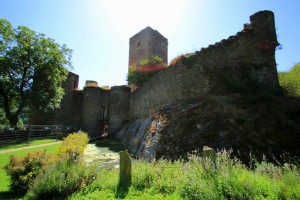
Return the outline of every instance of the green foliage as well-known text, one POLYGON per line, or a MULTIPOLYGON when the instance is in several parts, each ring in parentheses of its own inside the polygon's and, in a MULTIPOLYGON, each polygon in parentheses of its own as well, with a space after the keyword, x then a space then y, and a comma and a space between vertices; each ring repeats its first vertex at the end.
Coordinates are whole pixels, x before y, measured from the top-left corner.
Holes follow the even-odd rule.
POLYGON ((4 167, 7 173, 10 177, 11 184, 10 185, 10 189, 15 192, 19 194, 25 194, 29 188, 35 178, 41 171, 44 166, 49 162, 50 156, 46 154, 46 151, 42 152, 40 151, 36 151, 38 152, 29 153, 24 157, 23 158, 19 158, 15 156, 11 156, 9 163, 4 167))
POLYGON ((147 81, 161 70, 166 68, 166 64, 163 61, 163 59, 157 56, 153 56, 153 57, 146 59, 142 60, 138 66, 131 66, 129 67, 129 71, 127 77, 128 84, 138 86, 136 87, 141 87, 147 81))
POLYGON ((71 50, 64 45, 59 45, 52 39, 46 38, 44 34, 39 34, 32 30, 24 26, 20 26, 14 29, 9 22, 3 19, 0 19, 0 106, 5 113, 5 115, 11 125, 16 125, 19 117, 25 108, 31 107, 38 110, 46 112, 58 108, 64 93, 62 86, 63 81, 67 78, 67 71, 65 66, 69 64, 70 66, 71 50))
POLYGON ((192 67, 197 61, 197 56, 194 54, 188 54, 183 56, 182 57, 182 63, 187 66, 190 67, 192 67))
POLYGON ((280 72, 278 73, 279 77, 279 82, 285 93, 290 96, 296 96, 300 97, 300 63, 296 63, 288 72, 280 72))
POLYGON ((189 53, 187 54, 181 55, 174 58, 170 63, 170 65, 174 66, 181 62, 183 64, 187 66, 188 67, 192 67, 197 61, 197 56, 198 55, 189 53))
POLYGON ((60 146, 58 150, 59 150, 59 155, 65 154, 66 153, 68 154, 73 153, 77 154, 78 152, 78 156, 82 154, 89 141, 88 135, 86 133, 79 131, 81 132, 75 132, 68 135, 64 140, 60 146))
MULTIPOLYGON (((28 189, 32 184, 35 177, 42 172, 46 164, 49 164, 50 162, 54 162, 54 157, 47 156, 46 152, 40 153, 42 152, 35 152, 26 156, 22 158, 11 157, 9 164, 7 164, 5 168, 11 180, 11 187, 10 185, 11 190, 22 194, 26 193, 28 189)), ((77 133, 73 133, 68 135, 59 147, 58 149, 58 153, 61 157, 61 159, 69 163, 73 163, 79 160, 80 155, 82 154, 89 140, 87 134, 83 132, 79 132, 77 133)), ((70 170, 77 170, 72 168, 74 164, 70 164, 70 170)), ((64 161, 56 161, 59 163, 64 161)))
POLYGON ((299 166, 297 166, 289 164, 285 164, 283 168, 282 167, 283 173, 281 177, 281 181, 279 183, 280 190, 279 193, 279 197, 282 199, 300 199, 300 170, 299 166))
MULTIPOLYGON (((52 145, 40 147, 37 147, 24 150, 20 150, 12 152, 4 153, 0 154, 0 192, 4 192, 8 193, 10 188, 9 189, 10 181, 10 177, 9 177, 4 169, 4 166, 8 164, 11 156, 23 157, 27 155, 29 153, 31 153, 35 151, 39 151, 48 150, 46 151, 50 154, 56 154, 57 150, 57 148, 59 144, 56 144, 52 145)), ((10 191, 11 193, 16 194, 16 192, 12 191, 10 191)), ((7 199, 16 199, 11 197, 12 198, 4 198, 7 199)))
POLYGON ((147 66, 151 65, 149 66, 159 63, 163 63, 163 59, 158 56, 154 56, 149 58, 143 59, 144 60, 140 61, 140 65, 139 67, 147 66))
MULTIPOLYGON (((143 161, 138 161, 133 165, 132 172, 132 183, 124 199, 299 199, 299 189, 300 185, 299 170, 298 166, 286 164, 283 166, 277 167, 270 163, 263 162, 261 163, 256 163, 254 170, 249 169, 238 160, 231 157, 230 153, 224 151, 218 154, 214 163, 208 159, 204 159, 193 154, 189 156, 189 161, 173 161, 161 160, 150 163, 143 161)), ((114 199, 118 182, 118 170, 103 170, 93 183, 72 195, 71 199, 79 199, 83 196, 87 199, 93 199, 97 198, 104 199, 114 199)))
POLYGON ((96 173, 95 169, 91 167, 88 167, 83 163, 73 157, 70 153, 69 156, 59 160, 56 162, 48 166, 47 167, 44 172, 40 173, 36 178, 32 186, 28 192, 26 197, 29 199, 50 199, 65 198, 67 197, 80 188, 84 187, 90 183, 91 181, 95 179, 96 173))

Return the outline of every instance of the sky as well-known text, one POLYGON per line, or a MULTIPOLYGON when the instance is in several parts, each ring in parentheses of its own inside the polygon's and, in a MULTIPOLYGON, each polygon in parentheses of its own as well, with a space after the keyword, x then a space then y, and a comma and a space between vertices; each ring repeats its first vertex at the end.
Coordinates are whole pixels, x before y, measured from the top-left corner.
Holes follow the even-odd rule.
POLYGON ((55 40, 59 44, 66 44, 68 48, 73 50, 72 58, 73 72, 79 75, 79 89, 83 88, 86 80, 92 80, 97 81, 99 86, 106 86, 127 85, 126 78, 128 69, 129 47, 129 38, 148 26, 158 31, 169 40, 168 53, 169 62, 174 58, 182 54, 191 53, 227 38, 242 30, 245 23, 249 23, 249 16, 261 10, 270 10, 274 12, 277 35, 279 43, 282 44, 282 49, 276 51, 277 71, 286 71, 296 63, 300 61, 300 25, 300 0, 294 0, 176 0, 0 0, 0 18, 8 20, 15 27, 20 26, 26 26, 35 31, 55 40))

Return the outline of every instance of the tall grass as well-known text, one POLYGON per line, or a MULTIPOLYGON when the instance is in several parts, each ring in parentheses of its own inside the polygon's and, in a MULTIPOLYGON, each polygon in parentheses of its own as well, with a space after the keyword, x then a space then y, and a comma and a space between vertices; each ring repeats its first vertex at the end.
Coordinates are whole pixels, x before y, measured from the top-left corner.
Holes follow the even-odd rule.
MULTIPOLYGON (((143 161, 139 161, 132 167, 132 182, 125 199, 300 199, 300 174, 299 165, 286 164, 282 166, 276 166, 270 163, 262 162, 255 165, 254 170, 242 164, 239 160, 230 158, 230 154, 226 150, 217 155, 215 163, 208 159, 205 160, 196 155, 189 155, 189 161, 177 161, 173 162, 165 160, 150 163, 143 161)), ((71 199, 80 199, 84 196, 87 199, 114 199, 117 191, 118 175, 118 170, 102 170, 98 178, 93 183, 77 192, 72 195, 71 199)))

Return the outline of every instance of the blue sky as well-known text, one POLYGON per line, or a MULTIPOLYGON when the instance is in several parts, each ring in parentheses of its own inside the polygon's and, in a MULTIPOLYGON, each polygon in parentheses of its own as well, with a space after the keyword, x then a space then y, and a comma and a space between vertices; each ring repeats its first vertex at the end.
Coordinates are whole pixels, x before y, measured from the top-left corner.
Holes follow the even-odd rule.
POLYGON ((73 50, 72 64, 74 68, 73 72, 80 76, 80 82, 79 87, 82 89, 86 80, 96 80, 100 86, 108 85, 110 86, 127 84, 126 77, 128 66, 129 38, 147 26, 157 30, 169 40, 169 62, 173 58, 184 53, 190 53, 226 38, 242 30, 244 23, 249 23, 249 16, 261 10, 270 10, 274 12, 278 41, 283 45, 283 49, 276 52, 277 70, 282 71, 287 70, 296 63, 300 61, 300 25, 300 0, 294 0, 285 1, 281 0, 0 0, 1 9, 0 17, 9 20, 15 28, 20 25, 26 26, 53 39, 60 44, 65 44, 73 50))

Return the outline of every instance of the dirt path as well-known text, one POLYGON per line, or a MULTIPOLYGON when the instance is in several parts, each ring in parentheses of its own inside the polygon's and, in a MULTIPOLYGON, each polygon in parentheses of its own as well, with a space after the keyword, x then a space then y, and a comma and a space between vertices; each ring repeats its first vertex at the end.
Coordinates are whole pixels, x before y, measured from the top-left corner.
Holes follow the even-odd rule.
MULTIPOLYGON (((84 151, 82 159, 89 165, 95 165, 100 168, 112 169, 113 168, 119 168, 119 151, 123 150, 122 147, 120 149, 120 145, 112 146, 108 146, 104 145, 100 146, 96 146, 95 144, 88 144, 84 151)), ((43 144, 12 149, 8 150, 0 150, 0 154, 1 154, 18 151, 22 150, 31 149, 39 147, 48 146, 61 143, 61 141, 57 141, 59 142, 54 142, 43 144)))
POLYGON ((95 165, 100 168, 112 169, 113 168, 119 168, 119 152, 113 151, 106 147, 98 147, 94 144, 88 144, 84 151, 83 156, 83 160, 89 165, 95 165))
POLYGON ((36 148, 39 147, 48 146, 56 144, 59 144, 63 141, 57 141, 59 142, 54 142, 43 144, 31 146, 23 147, 14 149, 6 150, 0 150, 0 154, 2 154, 12 152, 23 150, 36 148))

